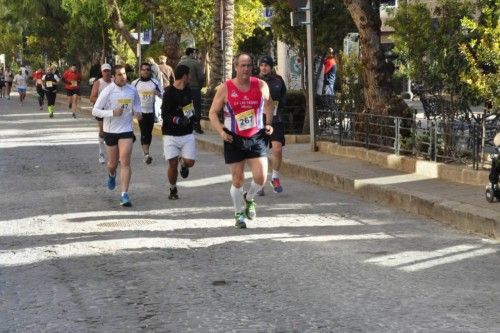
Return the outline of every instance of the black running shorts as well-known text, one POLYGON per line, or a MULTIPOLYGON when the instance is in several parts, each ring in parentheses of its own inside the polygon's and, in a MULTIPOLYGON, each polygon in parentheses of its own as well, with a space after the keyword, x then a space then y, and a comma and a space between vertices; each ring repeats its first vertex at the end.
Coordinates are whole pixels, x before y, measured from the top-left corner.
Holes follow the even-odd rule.
POLYGON ((224 131, 229 134, 232 135, 233 139, 232 143, 224 142, 224 156, 226 164, 230 164, 240 162, 244 160, 252 158, 265 157, 267 156, 267 137, 264 130, 259 131, 259 132, 250 138, 245 138, 237 135, 224 128, 224 131))
POLYGON ((107 146, 113 146, 117 145, 119 140, 122 139, 129 139, 131 138, 135 143, 136 139, 136 138, 133 132, 114 133, 110 133, 104 132, 104 141, 107 146))
POLYGON ((79 89, 66 89, 67 96, 79 95, 80 93, 79 89))
POLYGON ((285 146, 285 131, 284 124, 282 121, 272 122, 273 132, 270 136, 270 147, 272 147, 272 142, 274 141, 281 142, 282 146, 285 146))

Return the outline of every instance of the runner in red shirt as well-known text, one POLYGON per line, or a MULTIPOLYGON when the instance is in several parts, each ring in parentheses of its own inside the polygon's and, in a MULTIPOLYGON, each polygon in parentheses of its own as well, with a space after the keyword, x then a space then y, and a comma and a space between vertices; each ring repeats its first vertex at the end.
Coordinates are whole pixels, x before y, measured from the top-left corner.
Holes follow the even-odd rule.
POLYGON ((79 93, 80 87, 81 75, 77 68, 76 64, 73 64, 69 69, 65 71, 63 75, 63 79, 65 83, 65 89, 69 98, 69 108, 72 112, 73 118, 76 118, 76 112, 79 93))
POLYGON ((235 212, 235 227, 240 228, 246 228, 246 219, 255 220, 256 212, 254 198, 257 193, 265 184, 268 166, 266 136, 270 136, 273 132, 272 122, 273 114, 273 102, 270 95, 268 85, 262 80, 252 77, 252 60, 249 54, 243 53, 236 56, 233 64, 236 73, 236 77, 221 84, 218 88, 209 111, 209 117, 213 129, 220 135, 224 142, 224 158, 230 169, 232 180, 230 192, 235 212), (245 182, 244 171, 247 162, 250 167, 253 178, 248 191, 244 193, 243 188, 245 182), (224 108, 224 124, 221 124, 218 115, 224 108), (264 111, 266 115, 266 124, 263 118, 264 111), (242 207, 242 202, 245 202, 245 208, 242 207))
POLYGON ((45 74, 44 70, 40 67, 34 72, 33 71, 32 77, 35 82, 36 86, 36 90, 38 95, 39 109, 43 111, 43 105, 45 96, 45 92, 43 88, 43 81, 42 79, 45 74))

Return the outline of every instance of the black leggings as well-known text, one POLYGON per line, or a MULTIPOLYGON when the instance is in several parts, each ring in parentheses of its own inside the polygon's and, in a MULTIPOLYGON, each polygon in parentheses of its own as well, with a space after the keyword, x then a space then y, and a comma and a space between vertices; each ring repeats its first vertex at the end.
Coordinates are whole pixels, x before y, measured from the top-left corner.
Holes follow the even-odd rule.
POLYGON ((142 119, 139 123, 141 134, 141 144, 144 145, 150 145, 152 140, 152 131, 154 126, 155 114, 153 113, 143 113, 142 115, 142 119))
POLYGON ((39 106, 43 106, 44 99, 45 93, 45 91, 42 86, 38 85, 36 85, 36 90, 37 90, 39 106))
POLYGON ((55 105, 56 95, 56 91, 46 91, 45 94, 46 94, 48 106, 53 106, 55 105))

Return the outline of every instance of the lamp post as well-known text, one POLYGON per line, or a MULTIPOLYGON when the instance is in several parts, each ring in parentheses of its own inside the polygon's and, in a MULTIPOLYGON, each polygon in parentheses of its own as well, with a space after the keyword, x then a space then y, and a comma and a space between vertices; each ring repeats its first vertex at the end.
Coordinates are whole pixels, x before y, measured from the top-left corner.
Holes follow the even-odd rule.
POLYGON ((310 142, 312 151, 317 151, 315 132, 315 123, 314 91, 313 72, 313 53, 312 49, 313 45, 313 20, 312 13, 313 9, 312 4, 312 0, 288 0, 289 5, 293 10, 291 13, 291 26, 297 26, 306 25, 307 51, 307 79, 308 101, 308 106, 310 130, 310 142))

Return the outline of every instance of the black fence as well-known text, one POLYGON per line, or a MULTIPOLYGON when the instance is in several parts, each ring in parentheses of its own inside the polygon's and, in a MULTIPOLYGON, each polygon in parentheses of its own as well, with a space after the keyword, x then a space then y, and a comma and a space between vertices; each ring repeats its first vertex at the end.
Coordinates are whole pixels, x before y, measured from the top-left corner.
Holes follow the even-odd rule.
POLYGON ((461 120, 447 121, 385 116, 362 113, 354 113, 342 112, 336 109, 316 109, 317 125, 317 138, 348 146, 357 146, 389 152, 398 155, 406 155, 418 157, 438 162, 450 162, 470 165, 477 169, 481 166, 490 164, 489 154, 494 152, 493 137, 500 132, 500 122, 498 116, 491 116, 478 123, 472 123, 461 120))

